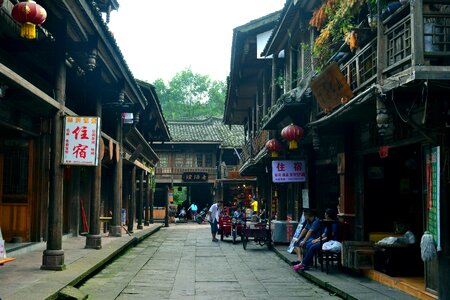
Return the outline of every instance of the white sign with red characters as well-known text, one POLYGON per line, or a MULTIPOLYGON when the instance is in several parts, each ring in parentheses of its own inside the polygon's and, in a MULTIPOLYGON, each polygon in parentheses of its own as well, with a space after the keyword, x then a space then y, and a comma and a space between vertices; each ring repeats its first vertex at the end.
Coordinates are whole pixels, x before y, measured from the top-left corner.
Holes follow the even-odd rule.
POLYGON ((64 122, 64 134, 63 157, 62 163, 68 165, 78 165, 97 166, 98 164, 99 141, 100 135, 100 118, 96 117, 78 117, 66 116, 64 122))
POLYGON ((305 161, 299 160, 273 160, 272 163, 272 179, 274 183, 299 182, 306 182, 306 170, 305 161))

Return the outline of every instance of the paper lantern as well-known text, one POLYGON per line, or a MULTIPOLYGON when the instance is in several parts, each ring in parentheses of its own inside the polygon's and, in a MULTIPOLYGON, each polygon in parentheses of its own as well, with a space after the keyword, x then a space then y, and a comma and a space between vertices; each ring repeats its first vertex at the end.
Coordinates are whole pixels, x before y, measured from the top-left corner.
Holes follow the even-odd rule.
POLYGON ((290 150, 297 149, 298 147, 298 142, 303 136, 304 132, 303 128, 293 124, 287 126, 282 130, 281 134, 284 139, 289 142, 289 148, 290 150))
POLYGON ((271 156, 274 157, 278 157, 278 152, 282 150, 283 148, 282 144, 277 140, 276 139, 272 139, 268 141, 267 141, 265 145, 265 146, 270 153, 271 151, 271 156))
POLYGON ((46 10, 41 6, 34 1, 28 0, 29 1, 20 2, 13 7, 11 14, 15 21, 21 24, 21 37, 28 39, 36 39, 36 25, 40 25, 46 20, 47 14, 46 10))

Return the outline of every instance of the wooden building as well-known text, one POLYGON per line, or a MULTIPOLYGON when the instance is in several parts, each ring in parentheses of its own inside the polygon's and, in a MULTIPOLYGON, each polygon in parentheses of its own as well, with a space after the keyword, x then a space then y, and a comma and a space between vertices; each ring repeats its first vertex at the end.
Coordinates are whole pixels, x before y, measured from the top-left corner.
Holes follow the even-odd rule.
POLYGON ((152 146, 160 159, 156 168, 156 186, 160 193, 155 195, 155 200, 160 206, 164 206, 166 202, 164 191, 178 187, 187 187, 188 202, 195 202, 200 210, 211 205, 219 199, 224 200, 225 205, 230 205, 237 199, 242 202, 247 195, 255 195, 256 191, 255 181, 254 177, 244 177, 239 174, 239 158, 244 137, 243 127, 238 125, 226 126, 221 119, 214 117, 204 119, 168 121, 167 123, 171 134, 171 142, 153 143, 152 146))
POLYGON ((267 16, 235 29, 229 87, 226 105, 225 124, 244 124, 250 132, 245 144, 241 173, 251 175, 266 176, 272 198, 277 198, 277 218, 286 218, 290 214, 296 217, 305 203, 321 216, 326 208, 337 206, 340 218, 347 226, 344 239, 372 243, 386 236, 399 236, 409 229, 414 235, 417 242, 401 249, 375 246, 375 255, 368 266, 346 265, 350 268, 369 268, 366 275, 413 293, 432 298, 449 299, 448 281, 449 255, 448 205, 449 101, 445 95, 450 85, 450 30, 450 10, 446 1, 400 1, 386 5, 381 1, 364 1, 351 8, 350 0, 347 7, 361 13, 343 21, 338 19, 344 7, 335 7, 334 24, 343 28, 350 22, 354 24, 345 43, 342 39, 321 35, 325 29, 330 36, 340 30, 333 31, 325 24, 318 24, 318 11, 331 3, 320 1, 288 0, 262 51, 254 51, 255 42, 247 32, 257 21, 262 25, 267 16), (281 130, 291 122, 305 128, 305 136, 300 142, 299 151, 288 150, 286 143, 280 155, 285 159, 303 158, 307 163, 307 180, 303 183, 273 184, 263 170, 270 165, 271 158, 265 146, 266 141, 276 137, 282 144, 281 130), (426 230, 433 235, 437 254, 432 260, 424 263, 421 259, 420 240, 426 230), (252 64, 258 56, 271 64, 252 64), (379 16, 378 23, 366 19, 367 14, 379 16), (397 284, 399 276, 406 281, 405 285, 397 284), (327 50, 331 55, 321 62, 327 50))
MULTIPOLYGON (((62 246, 62 235, 67 234, 77 235, 81 232, 86 233, 86 248, 101 249, 100 216, 111 218, 109 230, 111 236, 120 236, 122 231, 122 208, 127 208, 129 216, 133 217, 136 200, 136 179, 126 175, 128 171, 148 178, 158 158, 147 142, 169 140, 168 131, 158 103, 158 99, 151 86, 137 83, 129 69, 107 25, 111 9, 118 9, 118 4, 116 0, 94 1, 42 1, 38 3, 46 12, 46 21, 24 35, 24 27, 14 15, 13 8, 20 1, 0 1, 0 143, 0 226, 6 242, 17 241, 32 242, 47 241, 47 248, 43 254, 42 269, 64 270, 64 250, 62 246), (80 122, 76 128, 84 138, 88 137, 95 146, 87 153, 80 154, 76 163, 65 158, 74 149, 69 149, 68 135, 72 134, 65 125, 71 122, 80 122), (87 132, 87 119, 97 123, 96 131, 87 132), (88 165, 81 159, 88 156, 96 162, 88 165)), ((34 5, 32 1, 20 5, 34 5)), ((149 197, 151 189, 147 188, 149 192, 143 196, 149 197)), ((38 16, 44 16, 41 10, 38 16)))

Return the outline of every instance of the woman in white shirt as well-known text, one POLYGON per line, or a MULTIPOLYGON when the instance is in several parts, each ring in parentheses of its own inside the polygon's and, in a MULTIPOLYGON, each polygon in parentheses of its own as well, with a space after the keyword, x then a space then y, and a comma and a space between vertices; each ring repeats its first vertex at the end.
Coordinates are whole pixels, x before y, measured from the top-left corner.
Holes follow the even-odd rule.
POLYGON ((211 226, 212 242, 217 242, 218 240, 216 236, 218 230, 218 226, 220 215, 222 208, 223 202, 224 201, 220 200, 219 201, 211 206, 208 212, 209 217, 209 221, 211 226))

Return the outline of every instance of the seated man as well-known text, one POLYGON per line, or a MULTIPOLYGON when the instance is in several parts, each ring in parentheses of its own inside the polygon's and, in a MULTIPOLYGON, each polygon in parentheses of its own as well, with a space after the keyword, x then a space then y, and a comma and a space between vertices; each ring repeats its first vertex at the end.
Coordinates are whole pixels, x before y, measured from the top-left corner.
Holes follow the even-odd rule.
POLYGON ((302 260, 302 251, 306 250, 314 239, 317 239, 320 235, 320 221, 314 214, 311 210, 305 208, 304 214, 306 221, 304 226, 300 233, 299 237, 294 240, 294 248, 297 255, 297 261, 294 262, 294 264, 300 264, 302 260))
MULTIPOLYGON (((293 270, 303 270, 307 269, 312 265, 314 256, 319 250, 321 246, 320 240, 321 240, 320 236, 312 240, 306 247, 306 254, 301 262, 293 266, 293 270)), ((325 218, 324 220, 329 222, 337 220, 336 212, 332 209, 327 209, 325 213, 325 218)), ((338 223, 333 223, 332 226, 332 232, 330 237, 329 235, 329 240, 337 240, 338 223)), ((328 231, 326 226, 322 234, 322 240, 324 241, 327 239, 328 231)))
POLYGON ((236 208, 236 209, 233 214, 232 218, 235 219, 237 224, 245 224, 245 214, 246 213, 242 212, 242 208, 239 204, 236 208))

